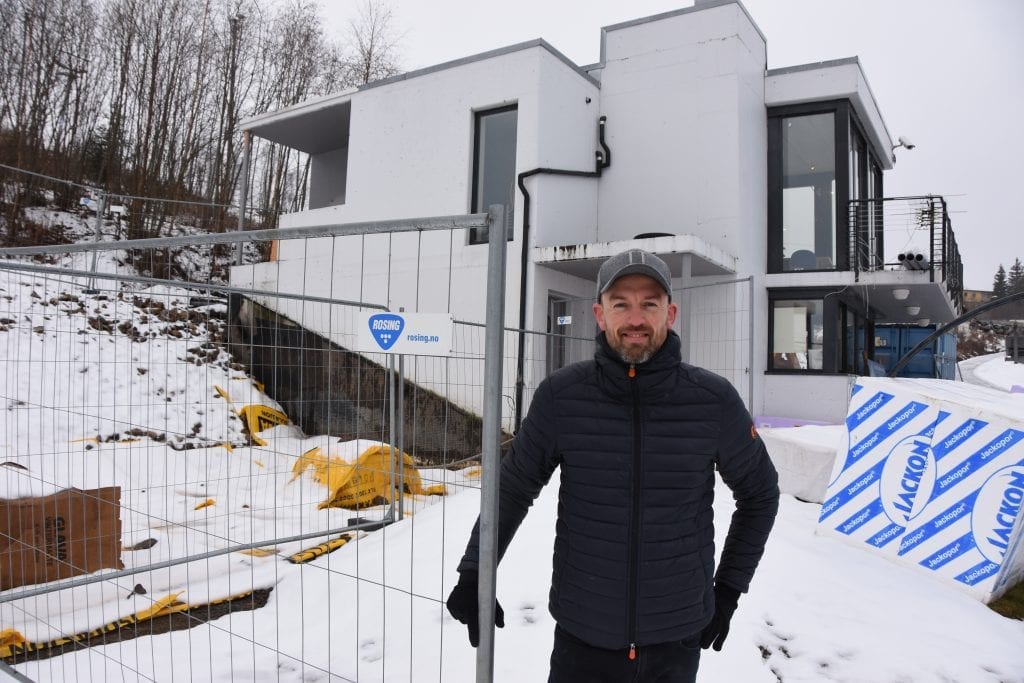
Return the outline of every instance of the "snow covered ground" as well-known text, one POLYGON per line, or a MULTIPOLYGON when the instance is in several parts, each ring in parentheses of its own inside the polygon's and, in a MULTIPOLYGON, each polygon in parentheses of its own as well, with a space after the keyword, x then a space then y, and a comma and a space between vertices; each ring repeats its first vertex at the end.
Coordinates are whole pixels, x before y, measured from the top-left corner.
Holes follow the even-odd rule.
POLYGON ((1024 365, 1005 361, 1003 353, 997 353, 961 361, 958 365, 964 381, 1008 391, 1024 392, 1024 365))
MULTIPOLYGON (((0 460, 26 468, 0 467, 0 497, 36 495, 69 486, 121 485, 125 547, 151 538, 158 542, 149 549, 123 553, 128 568, 245 542, 326 531, 344 525, 353 511, 317 508, 328 492, 307 474, 291 479, 296 457, 313 447, 349 458, 368 444, 339 444, 328 437, 305 437, 286 425, 263 433, 267 446, 249 444, 234 410, 239 403, 272 402, 221 352, 201 348, 211 330, 200 323, 174 324, 140 302, 162 301, 169 307, 185 307, 184 293, 167 289, 62 299, 53 280, 0 270, 0 346, 0 369, 6 413, 0 460)), ((281 543, 262 556, 236 552, 0 605, 0 630, 13 627, 34 641, 81 631, 142 610, 168 594, 195 605, 255 588, 273 588, 267 605, 257 610, 233 613, 191 629, 94 647, 42 661, 15 665, 16 671, 40 681, 473 681, 475 659, 463 626, 448 617, 442 602, 457 577, 455 569, 479 506, 479 490, 467 474, 432 470, 423 477, 448 486, 449 496, 409 500, 410 517, 306 564, 288 564, 285 555, 324 539, 281 543)), ((815 532, 820 506, 784 494, 777 525, 750 593, 743 597, 723 652, 703 656, 699 680, 713 682, 795 681, 1024 683, 1024 622, 1009 620, 938 581, 815 532)), ((505 608, 507 627, 497 632, 495 681, 545 681, 553 627, 546 608, 557 491, 552 484, 537 501, 498 571, 498 598, 505 608)), ((1004 389, 1024 384, 1024 368, 991 356, 972 362, 964 377, 1004 389)), ((832 448, 837 428, 773 430, 781 438, 832 448)), ((715 504, 720 544, 732 500, 724 488, 715 504)), ((359 512, 380 517, 382 509, 359 512)))

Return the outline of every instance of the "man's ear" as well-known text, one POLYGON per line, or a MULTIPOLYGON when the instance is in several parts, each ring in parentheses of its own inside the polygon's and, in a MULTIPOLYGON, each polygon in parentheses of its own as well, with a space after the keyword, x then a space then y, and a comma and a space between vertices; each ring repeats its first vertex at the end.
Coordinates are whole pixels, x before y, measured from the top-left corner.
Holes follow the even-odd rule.
POLYGON ((672 302, 668 304, 667 317, 667 322, 669 327, 672 327, 676 319, 678 311, 678 307, 676 303, 672 302))
POLYGON ((600 303, 593 303, 593 310, 594 316, 598 326, 601 331, 605 331, 606 328, 605 323, 603 307, 600 303))

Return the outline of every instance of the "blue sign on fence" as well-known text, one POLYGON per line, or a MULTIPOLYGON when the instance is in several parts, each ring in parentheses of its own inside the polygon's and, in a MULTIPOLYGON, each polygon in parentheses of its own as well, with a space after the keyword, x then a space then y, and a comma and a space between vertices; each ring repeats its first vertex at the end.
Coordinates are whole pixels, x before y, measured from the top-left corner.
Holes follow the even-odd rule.
POLYGON ((383 352, 407 355, 450 356, 452 348, 452 332, 453 320, 451 314, 401 313, 364 313, 359 327, 356 350, 363 352, 383 352))
POLYGON ((369 331, 381 350, 388 351, 399 339, 406 323, 402 316, 389 313, 371 315, 367 322, 369 331))

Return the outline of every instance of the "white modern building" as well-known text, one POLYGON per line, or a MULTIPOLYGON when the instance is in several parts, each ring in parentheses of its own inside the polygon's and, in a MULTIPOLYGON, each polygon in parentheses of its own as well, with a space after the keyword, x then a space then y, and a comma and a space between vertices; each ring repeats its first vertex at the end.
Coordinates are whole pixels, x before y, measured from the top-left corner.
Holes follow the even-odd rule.
MULTIPOLYGON (((960 258, 942 198, 887 199, 882 174, 894 165, 894 143, 856 57, 768 71, 765 36, 738 0, 698 0, 695 6, 602 28, 601 60, 593 65, 577 66, 542 39, 514 45, 402 75, 248 119, 243 130, 312 155, 307 210, 282 216, 281 227, 476 213, 497 202, 510 207, 506 317, 509 327, 566 331, 590 338, 595 330, 589 312, 597 269, 603 258, 631 246, 659 253, 672 267, 686 360, 722 372, 738 387, 754 414, 834 421, 843 419, 854 376, 866 374, 875 324, 935 324, 953 319, 962 305, 960 258), (920 258, 890 251, 910 245, 920 258)), ((483 321, 487 236, 466 232, 353 237, 346 248, 319 249, 309 243, 281 244, 274 262, 234 270, 233 279, 268 288, 381 303, 396 311, 451 312, 457 319, 483 321)), ((548 360, 525 369, 527 374, 543 373, 569 360, 557 345, 548 345, 548 360)), ((302 315, 282 304, 284 314, 299 320, 302 315)))

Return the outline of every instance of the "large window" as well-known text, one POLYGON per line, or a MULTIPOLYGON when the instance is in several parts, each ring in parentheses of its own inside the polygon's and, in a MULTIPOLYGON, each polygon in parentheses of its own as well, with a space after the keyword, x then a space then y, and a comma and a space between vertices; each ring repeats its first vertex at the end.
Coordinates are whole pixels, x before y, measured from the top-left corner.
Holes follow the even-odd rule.
POLYGON ((853 202, 847 218, 855 222, 851 227, 855 246, 854 253, 857 259, 857 268, 863 270, 873 270, 883 267, 884 257, 882 214, 881 191, 881 170, 876 161, 869 151, 865 138, 855 120, 849 120, 849 199, 853 202))
POLYGON ((778 299, 773 302, 772 313, 772 337, 771 370, 823 370, 824 322, 822 299, 778 299))
POLYGON ((787 117, 782 123, 782 231, 783 271, 832 269, 835 263, 835 185, 836 181, 835 162, 834 113, 787 117))
POLYGON ((769 290, 769 371, 812 371, 832 373, 866 374, 866 361, 873 353, 872 338, 874 327, 867 317, 867 306, 855 291, 844 288, 788 288, 769 290))
POLYGON ((880 199, 882 189, 880 167, 849 102, 845 100, 773 108, 768 114, 768 271, 773 273, 818 270, 850 270, 851 238, 858 247, 852 250, 860 265, 877 263, 881 249, 880 203, 862 201, 856 205, 858 213, 853 224, 849 215, 850 200, 880 199))
MULTIPOLYGON (((472 192, 472 213, 486 212, 491 204, 505 204, 505 218, 508 229, 508 239, 512 240, 514 223, 512 219, 516 169, 517 107, 513 106, 477 112, 475 117, 473 185, 472 192)), ((488 230, 484 228, 470 230, 469 244, 487 243, 488 239, 488 230)))

